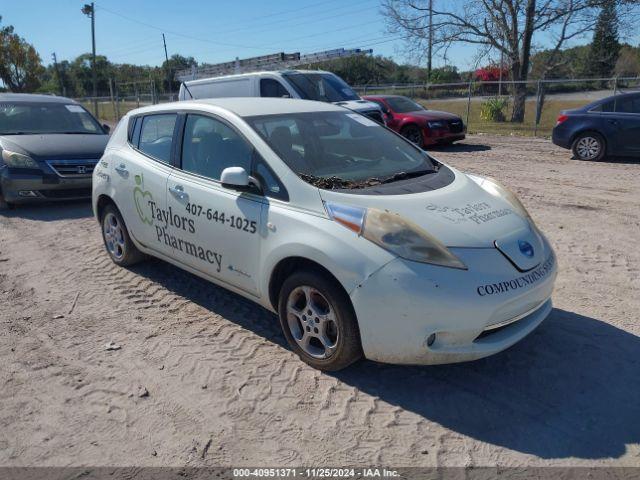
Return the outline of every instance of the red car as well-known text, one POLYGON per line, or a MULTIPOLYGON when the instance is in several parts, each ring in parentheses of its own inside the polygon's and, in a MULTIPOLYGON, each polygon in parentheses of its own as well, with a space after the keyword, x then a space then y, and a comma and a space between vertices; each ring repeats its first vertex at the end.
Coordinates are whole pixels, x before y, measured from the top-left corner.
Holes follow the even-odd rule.
POLYGON ((455 141, 464 139, 466 128, 461 118, 451 113, 426 109, 421 105, 406 97, 397 95, 378 95, 376 96, 364 96, 363 99, 379 104, 385 114, 387 127, 399 133, 422 148, 431 145, 450 144, 455 141))

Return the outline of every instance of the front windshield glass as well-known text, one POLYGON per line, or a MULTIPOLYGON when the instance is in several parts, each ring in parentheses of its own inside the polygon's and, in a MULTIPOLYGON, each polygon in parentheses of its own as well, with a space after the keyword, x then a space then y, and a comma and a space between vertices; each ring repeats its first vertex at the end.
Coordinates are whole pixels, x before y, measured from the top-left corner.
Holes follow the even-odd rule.
POLYGON ((347 188, 362 188, 437 172, 438 164, 427 155, 399 136, 368 118, 356 113, 338 112, 309 112, 250 117, 245 119, 296 174, 304 180, 320 188, 332 189, 347 188))
POLYGON ((82 106, 75 104, 52 103, 44 102, 22 103, 0 102, 0 135, 21 134, 52 134, 56 133, 69 134, 104 134, 102 127, 82 106))
POLYGON ((350 86, 341 79, 333 74, 321 73, 297 73, 283 73, 284 78, 288 80, 302 99, 330 102, 334 102, 354 100, 360 100, 359 96, 352 90, 350 86))
POLYGON ((408 98, 404 97, 390 97, 386 99, 386 100, 389 105, 394 112, 401 113, 405 113, 423 110, 425 110, 424 107, 408 98))

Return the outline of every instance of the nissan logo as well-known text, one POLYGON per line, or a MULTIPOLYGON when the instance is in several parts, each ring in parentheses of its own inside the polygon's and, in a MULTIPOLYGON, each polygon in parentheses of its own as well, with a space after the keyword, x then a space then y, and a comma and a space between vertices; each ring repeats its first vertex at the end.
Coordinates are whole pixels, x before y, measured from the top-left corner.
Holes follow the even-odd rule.
POLYGON ((527 241, 519 240, 518 243, 519 248, 521 253, 527 257, 532 258, 534 255, 534 249, 532 245, 528 242, 527 241))

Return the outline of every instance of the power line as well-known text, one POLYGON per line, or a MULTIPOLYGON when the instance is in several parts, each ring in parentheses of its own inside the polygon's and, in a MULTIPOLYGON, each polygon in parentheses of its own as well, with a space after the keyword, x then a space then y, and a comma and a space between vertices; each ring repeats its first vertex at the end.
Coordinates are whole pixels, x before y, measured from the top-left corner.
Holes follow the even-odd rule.
POLYGON ((200 38, 156 26, 136 19, 113 11, 104 7, 100 6, 99 9, 127 20, 159 31, 169 33, 181 37, 197 41, 236 48, 257 49, 261 49, 265 47, 259 47, 243 45, 212 41, 212 40, 200 38))
MULTIPOLYGON (((258 46, 254 46, 242 45, 220 42, 214 40, 206 39, 170 30, 139 20, 109 9, 99 5, 98 8, 112 14, 127 20, 156 30, 192 40, 235 48, 259 49, 270 48, 278 48, 276 47, 269 47, 264 45, 258 46)), ((308 22, 297 23, 297 25, 307 25, 348 15, 357 13, 361 13, 361 9, 357 9, 324 17, 314 19, 308 22)), ((216 32, 219 34, 226 34, 244 31, 251 31, 257 33, 268 31, 271 29, 255 30, 255 27, 244 27, 239 29, 216 32)), ((296 12, 312 7, 316 7, 322 3, 296 9, 269 15, 266 16, 273 16, 281 14, 296 12)), ((266 26, 290 22, 290 18, 265 24, 266 26)), ((347 5, 350 7, 370 2, 370 0, 365 0, 347 5)), ((351 28, 357 28, 358 24, 354 26, 345 27, 344 30, 351 28)), ((334 3, 334 0, 323 3, 334 3)), ((325 31, 321 34, 329 33, 325 31)), ((289 40, 284 40, 281 42, 286 42, 289 40)))

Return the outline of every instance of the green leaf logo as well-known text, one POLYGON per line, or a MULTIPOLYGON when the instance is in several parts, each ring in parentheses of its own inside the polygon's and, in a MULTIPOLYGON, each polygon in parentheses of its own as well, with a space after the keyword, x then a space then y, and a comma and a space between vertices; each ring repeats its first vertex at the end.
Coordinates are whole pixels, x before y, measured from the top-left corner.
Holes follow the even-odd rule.
POLYGON ((136 186, 133 191, 133 196, 137 212, 142 222, 149 225, 153 225, 153 216, 150 209, 149 201, 154 201, 151 192, 143 190, 144 188, 144 179, 142 174, 138 175, 135 175, 135 180, 136 186))

